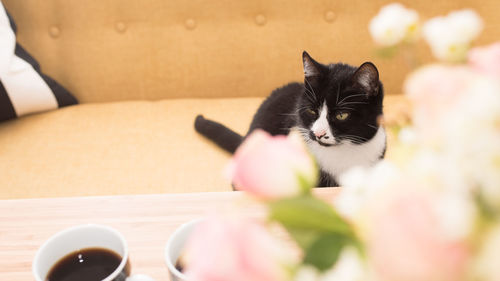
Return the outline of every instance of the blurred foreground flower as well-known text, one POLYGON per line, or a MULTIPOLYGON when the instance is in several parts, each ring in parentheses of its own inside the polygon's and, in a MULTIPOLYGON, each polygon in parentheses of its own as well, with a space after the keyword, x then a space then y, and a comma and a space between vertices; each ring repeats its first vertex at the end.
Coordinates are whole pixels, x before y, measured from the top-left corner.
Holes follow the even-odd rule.
MULTIPOLYGON (((444 120, 451 108, 462 99, 473 80, 477 75, 470 69, 464 66, 450 66, 435 64, 420 68, 409 76, 405 83, 405 93, 412 102, 414 106, 413 111, 413 122, 418 132, 419 136, 431 141, 439 135, 442 135, 442 128, 447 126, 442 122, 447 122, 450 120, 444 120)), ((466 98, 471 100, 471 97, 466 98)))
MULTIPOLYGON (((475 65, 469 66, 465 65, 457 66, 431 65, 418 70, 409 77, 405 84, 406 94, 413 102, 413 124, 419 139, 420 145, 429 148, 442 155, 441 163, 446 162, 450 175, 455 174, 462 178, 457 181, 457 185, 466 185, 470 189, 478 192, 484 202, 488 207, 500 210, 500 79, 490 75, 484 75, 484 71, 478 71, 475 65)), ((482 61, 483 68, 490 69, 489 63, 482 61)), ((495 65, 495 60, 489 60, 490 64, 495 65)))
POLYGON ((477 47, 471 50, 468 55, 468 61, 472 68, 480 72, 490 76, 496 79, 500 79, 500 41, 495 43, 487 46, 481 47, 477 47))
POLYGON ((456 281, 465 279, 464 275, 469 256, 468 244, 464 238, 458 239, 447 235, 444 221, 440 217, 438 205, 442 203, 439 197, 435 197, 431 194, 416 188, 411 191, 406 187, 399 190, 394 190, 370 209, 366 236, 367 250, 376 272, 381 280, 401 280, 456 281))
POLYGON ((293 133, 288 136, 272 136, 262 131, 254 131, 236 152, 229 169, 233 178, 233 182, 239 190, 243 190, 263 200, 267 203, 270 221, 279 223, 290 235, 302 251, 302 263, 312 266, 319 271, 326 271, 336 264, 340 254, 345 247, 354 247, 357 251, 361 251, 361 247, 355 233, 347 223, 337 214, 332 205, 312 196, 310 190, 316 183, 318 175, 318 168, 306 148, 301 137, 293 133))
POLYGON ((239 218, 210 217, 200 223, 195 229, 187 244, 185 259, 186 269, 186 274, 190 280, 201 281, 283 281, 290 280, 289 267, 292 261, 290 251, 271 235, 267 229, 255 222, 239 218))
POLYGON ((243 143, 236 152, 228 168, 229 176, 238 190, 246 191, 260 198, 277 198, 297 195, 305 192, 309 192, 310 188, 316 184, 318 177, 318 170, 313 158, 308 152, 299 135, 291 134, 287 137, 283 136, 277 136, 273 137, 267 133, 261 130, 255 130, 243 143))
MULTIPOLYGON (((341 183, 344 187, 343 191, 335 200, 335 204, 341 213, 347 215, 356 227, 365 246, 367 264, 373 269, 372 276, 376 280, 464 280, 471 254, 470 238, 474 231, 476 219, 476 211, 471 195, 464 190, 458 189, 448 177, 446 167, 441 167, 440 158, 424 151, 418 151, 402 165, 395 166, 388 161, 383 161, 369 169, 358 168, 350 171, 341 178, 341 183)), ((449 166, 452 179, 457 173, 449 166)))
POLYGON ((461 62, 465 61, 469 49, 472 41, 478 37, 483 27, 483 22, 477 13, 470 9, 466 9, 449 13, 447 16, 435 17, 426 22, 423 27, 423 36, 424 38, 430 46, 435 57, 441 60, 449 62, 461 62))
POLYGON ((383 7, 375 17, 371 21, 369 25, 369 30, 372 37, 377 44, 384 47, 388 47, 396 45, 403 42, 414 42, 419 36, 419 18, 418 13, 414 10, 405 8, 404 6, 398 3, 394 3, 383 7))
POLYGON ((500 226, 497 225, 496 227, 488 231, 485 236, 484 242, 479 251, 479 256, 474 265, 474 274, 478 279, 476 280, 489 281, 496 281, 500 280, 500 268, 498 265, 498 256, 500 252, 500 226))

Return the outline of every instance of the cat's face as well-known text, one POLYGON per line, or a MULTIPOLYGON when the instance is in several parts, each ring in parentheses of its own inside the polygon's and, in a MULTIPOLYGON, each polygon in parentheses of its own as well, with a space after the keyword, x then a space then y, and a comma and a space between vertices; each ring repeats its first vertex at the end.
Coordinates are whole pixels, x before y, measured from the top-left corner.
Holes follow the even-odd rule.
POLYGON ((343 64, 336 64, 324 65, 316 62, 305 51, 303 55, 305 79, 304 92, 298 104, 298 113, 301 132, 308 141, 318 142, 321 146, 333 146, 348 143, 361 144, 371 139, 378 130, 378 119, 382 114, 383 90, 376 67, 371 63, 364 63, 358 68, 343 64))

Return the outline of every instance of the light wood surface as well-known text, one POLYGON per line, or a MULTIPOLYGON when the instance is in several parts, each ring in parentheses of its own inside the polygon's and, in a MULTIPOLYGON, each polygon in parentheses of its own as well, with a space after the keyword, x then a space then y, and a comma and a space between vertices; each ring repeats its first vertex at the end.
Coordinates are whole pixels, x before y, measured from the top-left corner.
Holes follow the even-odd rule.
MULTIPOLYGON (((167 268, 164 263, 164 248, 167 240, 173 231, 183 223, 215 211, 224 212, 232 212, 236 210, 242 214, 257 217, 265 214, 265 210, 258 204, 239 192, 221 192, 214 193, 167 194, 157 195, 136 195, 93 197, 5 200, 0 201, 0 280, 19 281, 32 280, 31 265, 34 256, 39 246, 52 235, 59 231, 72 226, 89 223, 104 224, 115 228, 123 234, 127 240, 130 252, 130 261, 132 265, 132 273, 141 273, 150 275, 158 281, 169 280, 167 268)), ((338 188, 315 189, 317 195, 329 201, 339 192, 338 188)))

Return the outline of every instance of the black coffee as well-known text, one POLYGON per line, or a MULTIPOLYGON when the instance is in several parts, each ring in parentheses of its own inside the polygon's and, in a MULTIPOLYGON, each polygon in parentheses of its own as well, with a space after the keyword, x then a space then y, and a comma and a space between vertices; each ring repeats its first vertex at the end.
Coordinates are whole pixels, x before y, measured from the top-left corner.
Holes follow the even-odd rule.
POLYGON ((183 273, 184 269, 184 267, 181 261, 180 260, 179 258, 176 262, 175 267, 179 272, 183 273))
POLYGON ((121 262, 122 258, 121 256, 107 249, 99 248, 88 248, 70 253, 57 262, 51 269, 45 281, 99 281, 105 278, 115 271, 121 262))

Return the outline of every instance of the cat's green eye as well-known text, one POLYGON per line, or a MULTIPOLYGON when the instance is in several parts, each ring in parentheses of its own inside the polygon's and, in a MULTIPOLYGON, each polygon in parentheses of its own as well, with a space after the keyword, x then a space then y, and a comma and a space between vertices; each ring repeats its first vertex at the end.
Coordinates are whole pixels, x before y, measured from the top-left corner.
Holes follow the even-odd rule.
POLYGON ((316 115, 317 114, 315 110, 311 109, 307 109, 307 113, 311 115, 316 115))
POLYGON ((349 118, 350 114, 347 112, 338 112, 335 116, 337 120, 342 121, 343 121, 349 118))

